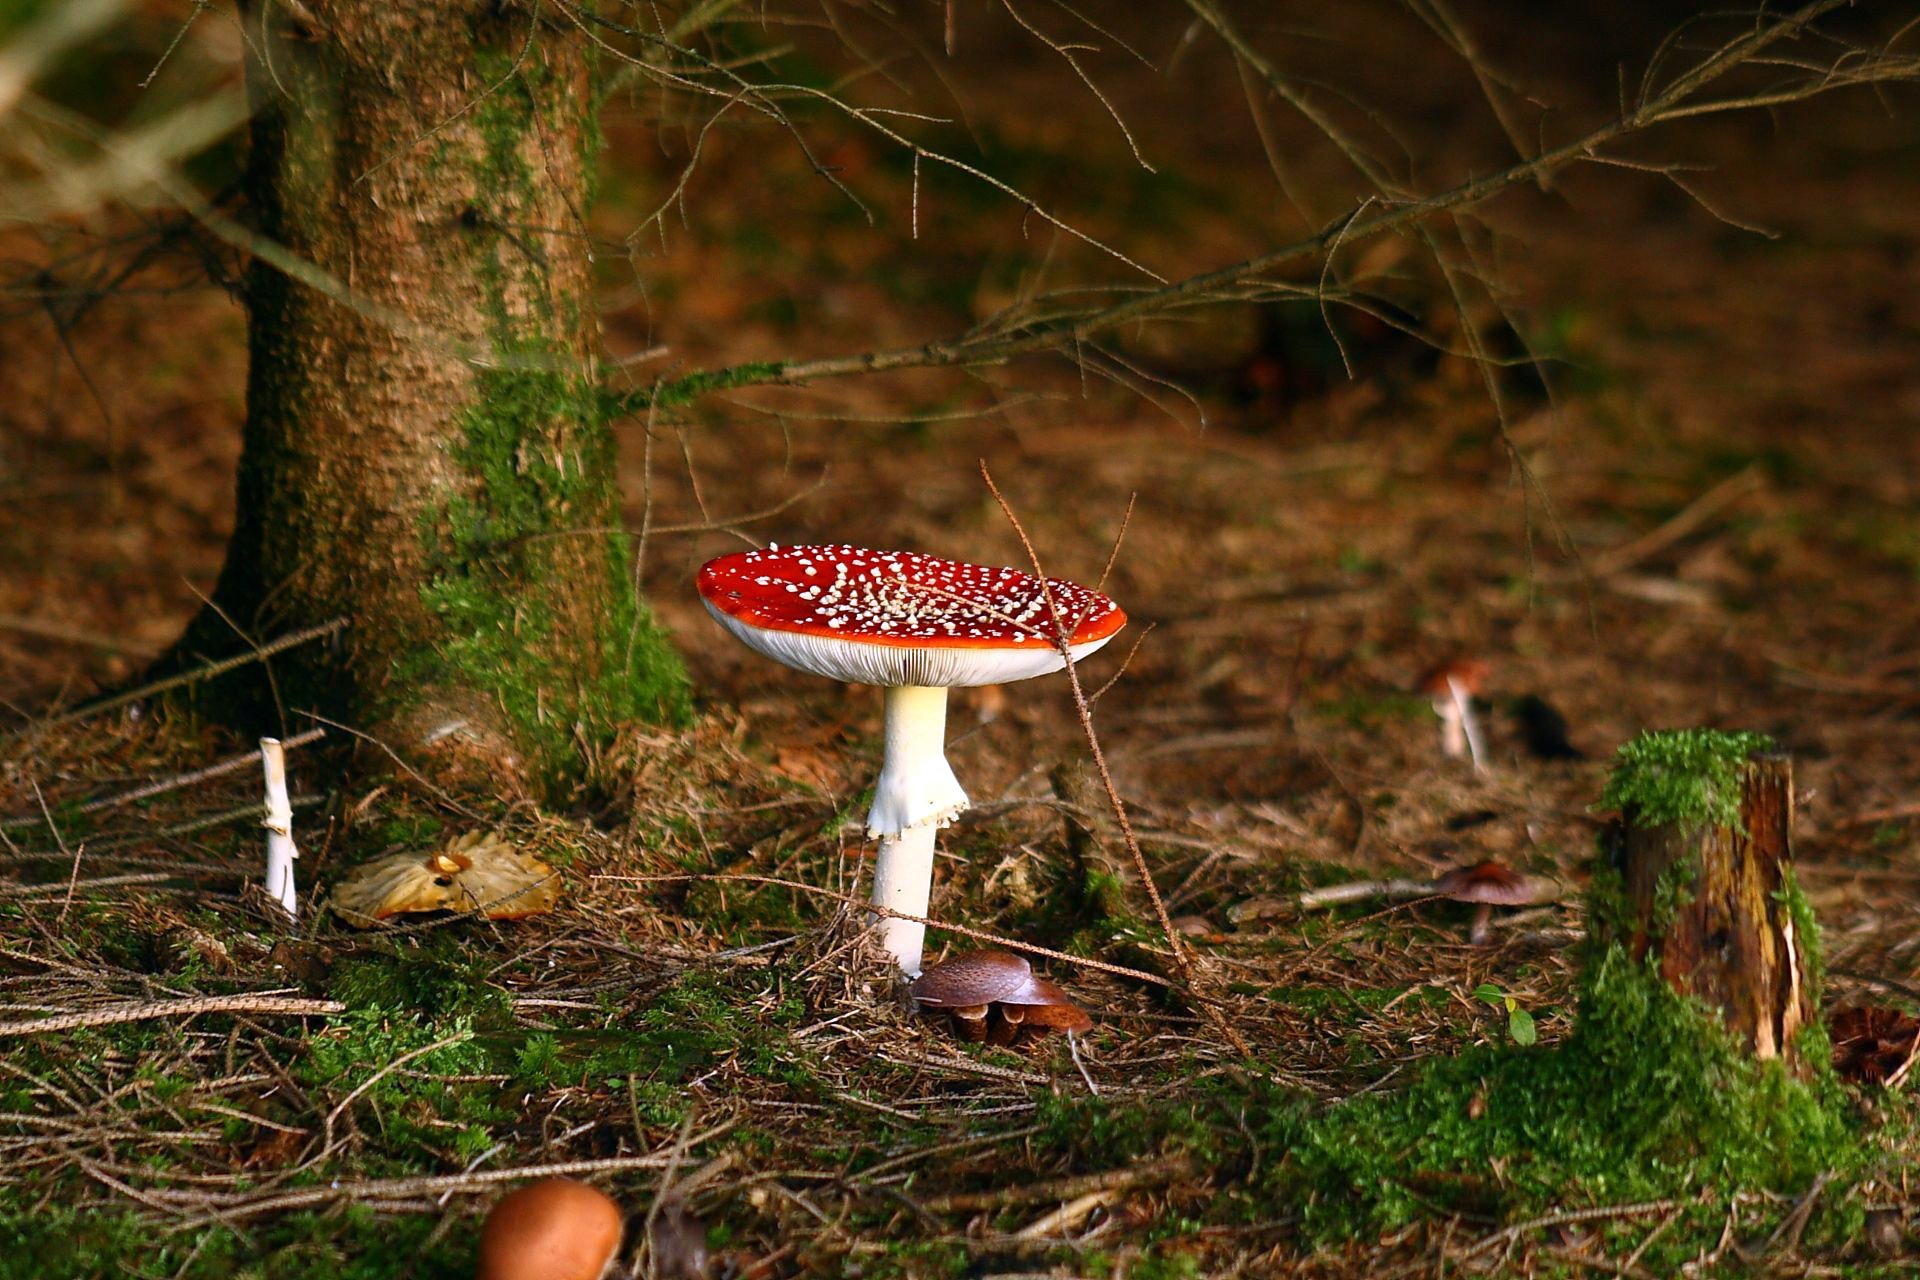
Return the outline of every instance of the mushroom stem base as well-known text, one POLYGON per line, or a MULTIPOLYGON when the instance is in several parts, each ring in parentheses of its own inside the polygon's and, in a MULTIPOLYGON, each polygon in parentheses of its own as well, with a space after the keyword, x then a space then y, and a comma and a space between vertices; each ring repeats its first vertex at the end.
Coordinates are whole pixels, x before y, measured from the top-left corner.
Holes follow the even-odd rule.
POLYGON ((943 753, 948 694, 945 687, 902 686, 885 689, 884 757, 867 823, 870 836, 885 837, 919 825, 944 826, 967 807, 968 800, 943 753))
MULTIPOLYGON (((922 917, 928 912, 937 824, 929 822, 881 838, 878 846, 872 902, 877 906, 922 917)), ((921 922, 876 913, 876 925, 883 946, 909 979, 920 975, 925 929, 921 922)))
MULTIPOLYGON (((1449 726, 1462 742, 1475 770, 1484 771, 1486 752, 1469 694, 1458 679, 1449 678, 1448 685, 1457 720, 1449 726)), ((1456 755, 1461 753, 1456 749, 1449 753, 1456 755)))

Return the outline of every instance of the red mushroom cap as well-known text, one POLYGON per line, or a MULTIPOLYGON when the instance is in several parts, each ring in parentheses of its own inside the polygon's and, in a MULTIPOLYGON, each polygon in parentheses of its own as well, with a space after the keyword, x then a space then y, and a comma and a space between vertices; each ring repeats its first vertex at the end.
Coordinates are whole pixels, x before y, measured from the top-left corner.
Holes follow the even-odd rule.
POLYGON ((1055 645, 1055 623, 1046 598, 1050 589, 1076 660, 1103 645, 1126 624, 1126 615, 1109 597, 1060 578, 1042 580, 1018 571, 942 559, 917 553, 876 551, 844 545, 777 547, 731 554, 708 562, 699 572, 697 586, 705 604, 723 626, 755 650, 795 668, 853 683, 944 686, 992 684, 1044 674, 1065 665, 1055 645))
POLYGON ((1420 675, 1414 685, 1415 691, 1430 696, 1448 695, 1452 684, 1458 684, 1464 694, 1478 693, 1491 673, 1490 663, 1479 659, 1457 658, 1429 668, 1420 675))

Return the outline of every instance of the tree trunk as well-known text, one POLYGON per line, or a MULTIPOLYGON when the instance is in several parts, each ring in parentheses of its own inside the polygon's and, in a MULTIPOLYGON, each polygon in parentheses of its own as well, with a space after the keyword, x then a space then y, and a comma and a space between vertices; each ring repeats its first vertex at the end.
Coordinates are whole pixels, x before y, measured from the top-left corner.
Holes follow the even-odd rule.
POLYGON ((597 376, 587 221, 596 136, 586 37, 547 8, 486 0, 306 0, 299 4, 258 3, 248 15, 254 112, 246 186, 264 248, 247 277, 251 364, 236 528, 213 604, 181 644, 191 658, 236 651, 238 629, 259 636, 344 615, 351 624, 333 649, 308 648, 275 662, 273 691, 283 714, 308 707, 401 734, 408 744, 463 742, 482 768, 564 785, 621 719, 670 716, 685 698, 679 664, 639 604, 615 496, 613 443, 597 376))
POLYGON ((1793 801, 1791 761, 1781 757, 1764 757, 1746 762, 1739 772, 1737 824, 1700 820, 1642 824, 1631 805, 1609 835, 1622 890, 1619 917, 1611 924, 1634 960, 1652 958, 1669 986, 1717 1011, 1729 1031, 1758 1059, 1782 1059, 1789 1069, 1798 1069, 1797 1032, 1814 1018, 1814 985, 1805 917, 1799 914, 1791 870, 1793 801))

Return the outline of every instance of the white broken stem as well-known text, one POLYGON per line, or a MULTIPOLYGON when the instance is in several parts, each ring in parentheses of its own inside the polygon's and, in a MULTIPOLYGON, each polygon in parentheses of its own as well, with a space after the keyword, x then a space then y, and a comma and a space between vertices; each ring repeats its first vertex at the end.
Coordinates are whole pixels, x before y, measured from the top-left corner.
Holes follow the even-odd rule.
POLYGON ((1298 906, 1304 909, 1319 908, 1351 902, 1380 898, 1406 899, 1433 895, 1436 891, 1433 881, 1394 879, 1359 881, 1326 886, 1302 893, 1298 899, 1298 906))
MULTIPOLYGON (((1453 727, 1464 739, 1466 748, 1476 771, 1484 771, 1485 749, 1479 726, 1471 706, 1471 698, 1458 679, 1449 677, 1448 684, 1452 705, 1457 722, 1453 727)), ((1449 751, 1449 755, 1459 755, 1458 749, 1449 751)))
POLYGON ((280 905, 291 920, 298 920, 298 903, 293 862, 298 855, 291 828, 293 815, 287 784, 283 744, 276 738, 262 738, 259 744, 264 771, 266 792, 264 826, 267 832, 267 863, 265 881, 266 890, 280 905))
MULTIPOLYGON (((872 900, 877 906, 917 916, 928 915, 936 832, 967 807, 968 801, 944 755, 944 734, 948 694, 944 687, 904 686, 885 689, 884 760, 867 823, 869 835, 879 838, 872 900)), ((875 922, 883 944, 909 978, 919 975, 926 927, 917 921, 880 915, 875 922)))

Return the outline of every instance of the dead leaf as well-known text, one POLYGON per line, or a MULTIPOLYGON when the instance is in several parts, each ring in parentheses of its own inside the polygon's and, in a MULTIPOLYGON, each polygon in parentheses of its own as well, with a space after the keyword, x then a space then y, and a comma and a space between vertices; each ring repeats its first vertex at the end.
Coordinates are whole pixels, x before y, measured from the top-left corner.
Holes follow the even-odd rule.
POLYGON ((364 929, 395 915, 440 911, 468 912, 480 910, 490 919, 516 919, 550 911, 562 895, 563 883, 555 870, 497 833, 472 831, 430 855, 406 852, 375 860, 358 868, 334 888, 331 901, 336 912, 348 923, 364 929))

